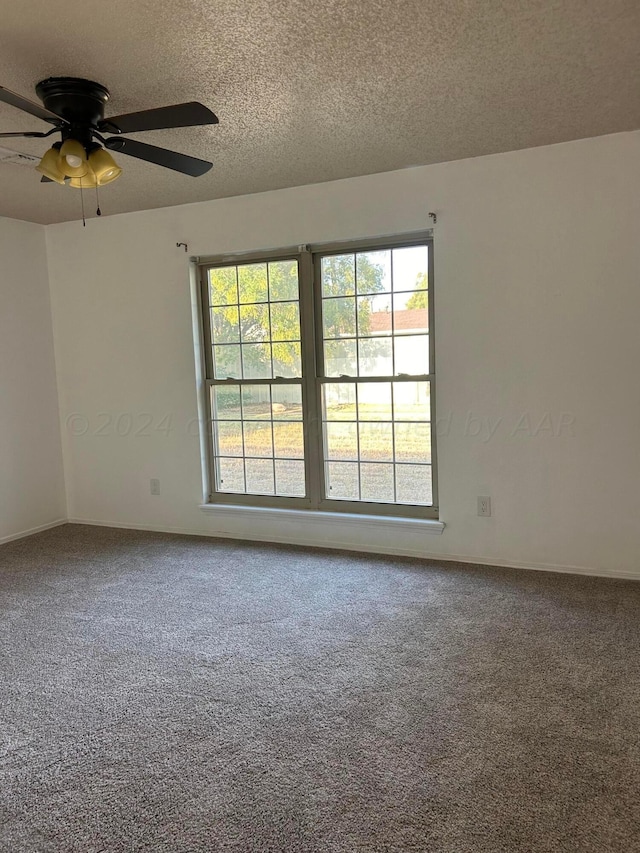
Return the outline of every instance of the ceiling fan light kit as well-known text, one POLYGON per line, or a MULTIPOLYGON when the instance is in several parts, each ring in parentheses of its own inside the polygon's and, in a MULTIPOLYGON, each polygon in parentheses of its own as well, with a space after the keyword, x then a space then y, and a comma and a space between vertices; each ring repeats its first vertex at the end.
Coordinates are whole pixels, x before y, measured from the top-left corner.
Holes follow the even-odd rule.
POLYGON ((68 136, 62 144, 59 153, 57 165, 59 170, 65 177, 74 178, 79 178, 85 176, 89 170, 88 157, 84 145, 79 141, 68 136))
POLYGON ((58 169, 59 153, 62 143, 55 143, 53 147, 48 150, 35 168, 39 172, 48 180, 61 184, 65 184, 65 175, 58 169))
POLYGON ((122 170, 115 161, 109 152, 102 148, 96 147, 89 155, 89 161, 90 173, 92 172, 95 177, 98 186, 103 186, 112 182, 122 175, 122 170))
POLYGON ((62 138, 48 150, 35 168, 43 175, 42 181, 68 185, 81 189, 98 188, 115 181, 123 171, 110 154, 109 149, 195 177, 207 173, 213 163, 124 137, 128 133, 183 127, 217 124, 219 120, 212 111, 197 101, 104 118, 104 110, 110 96, 108 89, 100 84, 79 78, 51 77, 37 84, 36 93, 42 102, 42 106, 0 86, 0 100, 53 125, 49 132, 0 133, 0 137, 44 138, 59 132, 62 138), (105 138, 104 133, 117 135, 105 138))

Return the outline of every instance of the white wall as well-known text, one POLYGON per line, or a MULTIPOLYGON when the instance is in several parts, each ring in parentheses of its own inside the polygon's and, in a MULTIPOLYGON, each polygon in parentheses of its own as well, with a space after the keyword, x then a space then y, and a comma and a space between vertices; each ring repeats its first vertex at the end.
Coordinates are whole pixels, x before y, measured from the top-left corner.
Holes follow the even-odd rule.
POLYGON ((67 517, 66 510, 62 460, 44 227, 0 217, 0 542, 67 517))
POLYGON ((551 566, 640 576, 640 396, 637 376, 640 365, 640 131, 270 193, 92 220, 49 226, 47 236, 70 517, 107 523, 317 542, 325 540, 326 526, 235 520, 198 510, 202 492, 198 438, 188 431, 197 414, 187 254, 175 242, 186 241, 192 256, 406 232, 429 227, 428 211, 435 211, 435 286, 441 516, 448 526, 441 537, 414 532, 391 533, 380 525, 358 531, 338 522, 329 529, 332 543, 529 566, 551 566), (493 498, 493 518, 476 517, 476 498, 482 494, 493 498), (129 414, 137 431, 151 418, 145 435, 125 434, 129 414), (162 496, 149 495, 150 477, 161 479, 162 496))

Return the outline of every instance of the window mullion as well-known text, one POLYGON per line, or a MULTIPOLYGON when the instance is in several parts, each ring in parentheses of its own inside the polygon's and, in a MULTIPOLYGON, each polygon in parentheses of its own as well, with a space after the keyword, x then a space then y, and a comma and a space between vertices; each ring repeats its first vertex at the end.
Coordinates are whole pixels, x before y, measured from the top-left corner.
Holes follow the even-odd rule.
MULTIPOLYGON (((240 358, 240 373, 243 378, 245 373, 244 366, 244 346, 242 328, 242 317, 239 290, 239 276, 237 265, 235 269, 236 285, 236 297, 238 305, 238 326, 239 342, 240 346, 239 350, 240 358)), ((244 477, 246 490, 246 463, 243 462, 244 477)), ((244 437, 243 439, 243 460, 244 458, 244 437)))
POLYGON ((356 430, 357 464, 358 476, 358 499, 362 501, 362 459, 360 441, 360 430, 359 403, 358 384, 355 384, 355 410, 356 420, 355 424, 356 430))
MULTIPOLYGON (((273 419, 273 395, 272 390, 273 386, 269 386, 269 401, 272 414, 272 419, 270 424, 271 438, 272 460, 274 490, 274 494, 277 494, 276 462, 275 445, 275 436, 274 432, 275 426, 273 419)), ((273 365, 273 355, 272 357, 272 367, 273 365)))
POLYGON ((321 448, 319 397, 319 385, 316 380, 318 365, 316 358, 316 320, 314 306, 314 275, 313 258, 308 250, 301 253, 299 261, 299 298, 300 304, 303 401, 303 420, 307 493, 313 507, 318 508, 322 496, 321 487, 322 468, 320 446, 321 448))

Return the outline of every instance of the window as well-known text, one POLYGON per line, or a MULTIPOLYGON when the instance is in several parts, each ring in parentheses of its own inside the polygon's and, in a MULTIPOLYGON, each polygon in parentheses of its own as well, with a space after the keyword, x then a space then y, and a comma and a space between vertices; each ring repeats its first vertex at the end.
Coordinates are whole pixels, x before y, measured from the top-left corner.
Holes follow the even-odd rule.
POLYGON ((437 514, 433 412, 433 255, 430 235, 407 238, 239 257, 200 262, 204 323, 211 501, 343 511, 432 517, 437 514))

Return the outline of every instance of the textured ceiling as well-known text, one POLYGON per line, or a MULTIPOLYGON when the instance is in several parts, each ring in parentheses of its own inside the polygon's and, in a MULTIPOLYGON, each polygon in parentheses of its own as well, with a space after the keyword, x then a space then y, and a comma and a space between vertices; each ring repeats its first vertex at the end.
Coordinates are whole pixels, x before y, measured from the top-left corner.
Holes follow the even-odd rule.
MULTIPOLYGON (((191 100, 200 100, 219 115, 220 126, 131 134, 135 138, 214 161, 214 170, 196 180, 119 154, 115 156, 126 173, 100 194, 104 214, 152 208, 330 180, 640 128, 640 2, 634 0, 319 0, 83 0, 0 0, 0 85, 35 99, 34 84, 48 76, 81 76, 104 83, 113 93, 107 115, 191 100)), ((0 163, 0 215, 47 223, 79 218, 79 191, 56 185, 41 185, 34 169, 0 163)), ((0 131, 48 129, 46 124, 0 104, 0 131)), ((36 155, 47 149, 46 140, 0 140, 1 145, 36 155)))

